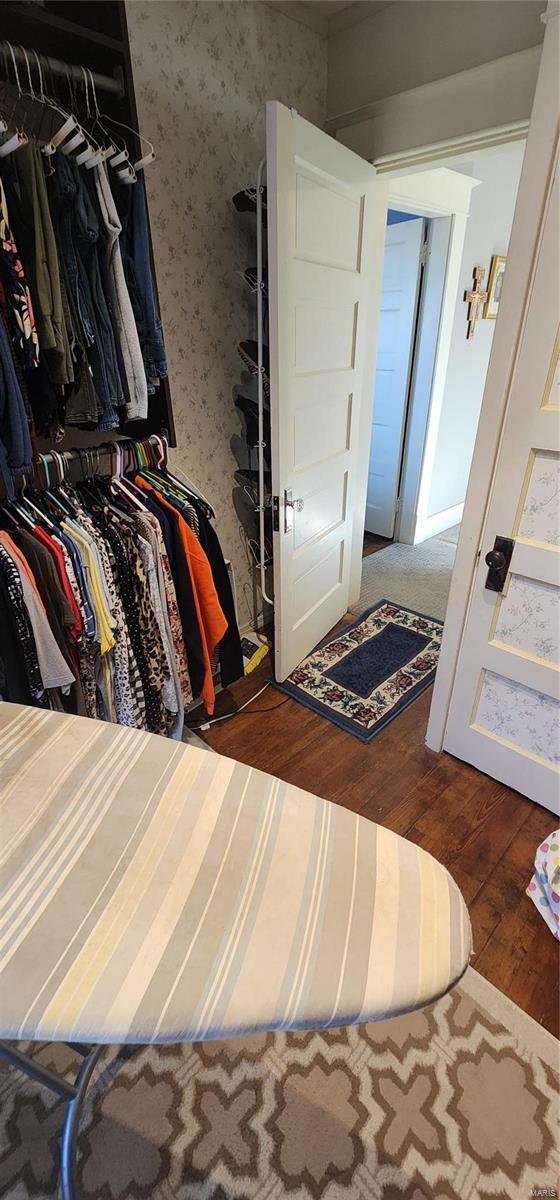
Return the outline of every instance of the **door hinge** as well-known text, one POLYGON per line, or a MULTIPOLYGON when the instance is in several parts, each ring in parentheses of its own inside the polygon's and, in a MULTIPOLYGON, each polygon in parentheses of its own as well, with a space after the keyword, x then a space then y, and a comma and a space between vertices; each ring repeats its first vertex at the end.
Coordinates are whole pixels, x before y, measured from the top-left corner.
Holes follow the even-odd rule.
POLYGON ((398 514, 400 510, 401 500, 398 496, 395 502, 395 514, 398 514))
POLYGON ((425 266, 428 260, 429 254, 429 244, 427 240, 423 244, 421 250, 421 256, 420 260, 422 266, 425 266))
POLYGON ((272 505, 272 515, 273 531, 278 532, 279 530, 279 496, 274 495, 271 497, 272 505))

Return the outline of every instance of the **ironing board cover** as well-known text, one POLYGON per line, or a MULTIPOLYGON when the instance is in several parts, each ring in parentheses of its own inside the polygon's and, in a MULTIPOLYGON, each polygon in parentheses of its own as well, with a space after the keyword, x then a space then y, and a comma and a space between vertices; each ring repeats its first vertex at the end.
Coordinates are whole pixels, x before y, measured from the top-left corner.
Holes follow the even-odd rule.
POLYGON ((229 758, 116 725, 0 702, 0 1037, 10 1039, 140 1043, 192 1041, 266 1030, 314 1028, 369 1021, 420 1007, 445 993, 464 973, 471 949, 470 921, 460 893, 447 871, 417 846, 353 813, 229 758))

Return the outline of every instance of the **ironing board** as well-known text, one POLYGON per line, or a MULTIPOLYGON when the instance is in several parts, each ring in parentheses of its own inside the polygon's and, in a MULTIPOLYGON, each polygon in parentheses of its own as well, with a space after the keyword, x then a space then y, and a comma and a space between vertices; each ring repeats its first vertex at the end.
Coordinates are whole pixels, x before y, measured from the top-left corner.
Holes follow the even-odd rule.
POLYGON ((460 892, 445 869, 415 845, 345 809, 221 755, 116 725, 0 702, 0 1032, 2 1057, 68 1099, 61 1153, 62 1190, 66 1200, 75 1197, 76 1140, 81 1105, 104 1043, 149 1044, 224 1038, 261 1031, 313 1029, 379 1020, 434 1002, 462 977, 471 949, 470 922, 460 892), (66 1042, 84 1058, 77 1080, 71 1083, 42 1068, 9 1043, 17 1039, 66 1042))

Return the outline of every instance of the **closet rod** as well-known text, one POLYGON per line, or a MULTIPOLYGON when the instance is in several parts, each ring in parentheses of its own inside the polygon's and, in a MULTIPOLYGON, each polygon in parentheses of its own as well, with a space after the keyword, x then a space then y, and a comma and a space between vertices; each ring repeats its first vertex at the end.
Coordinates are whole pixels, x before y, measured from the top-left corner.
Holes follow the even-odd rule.
MULTIPOLYGON (((39 57, 41 64, 54 75, 72 79, 83 84, 84 80, 84 73, 81 66, 67 63, 63 61, 41 53, 39 57)), ((92 77, 96 89, 110 93, 120 98, 125 95, 123 71, 120 66, 115 69, 114 75, 110 76, 88 71, 88 78, 92 77)), ((10 45, 18 65, 25 67, 30 65, 33 70, 34 62, 34 53, 17 44, 9 43, 5 40, 1 43, 2 49, 9 50, 10 45)))

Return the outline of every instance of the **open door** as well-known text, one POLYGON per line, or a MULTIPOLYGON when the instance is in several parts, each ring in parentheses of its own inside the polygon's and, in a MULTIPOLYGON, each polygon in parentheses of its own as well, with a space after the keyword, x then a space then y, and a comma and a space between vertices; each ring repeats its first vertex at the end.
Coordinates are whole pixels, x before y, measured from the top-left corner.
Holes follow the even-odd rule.
POLYGON ((387 184, 376 180, 374 167, 278 102, 267 103, 267 179, 270 365, 272 448, 272 488, 275 499, 274 530, 275 669, 276 679, 282 681, 348 610, 353 534, 362 534, 374 384, 377 309, 380 292, 387 203, 387 184))
POLYGON ((387 226, 386 232, 378 346, 375 376, 375 392, 368 480, 365 529, 383 538, 392 538, 394 533, 403 442, 411 373, 415 326, 418 308, 422 255, 425 233, 425 220, 418 218, 387 226))

